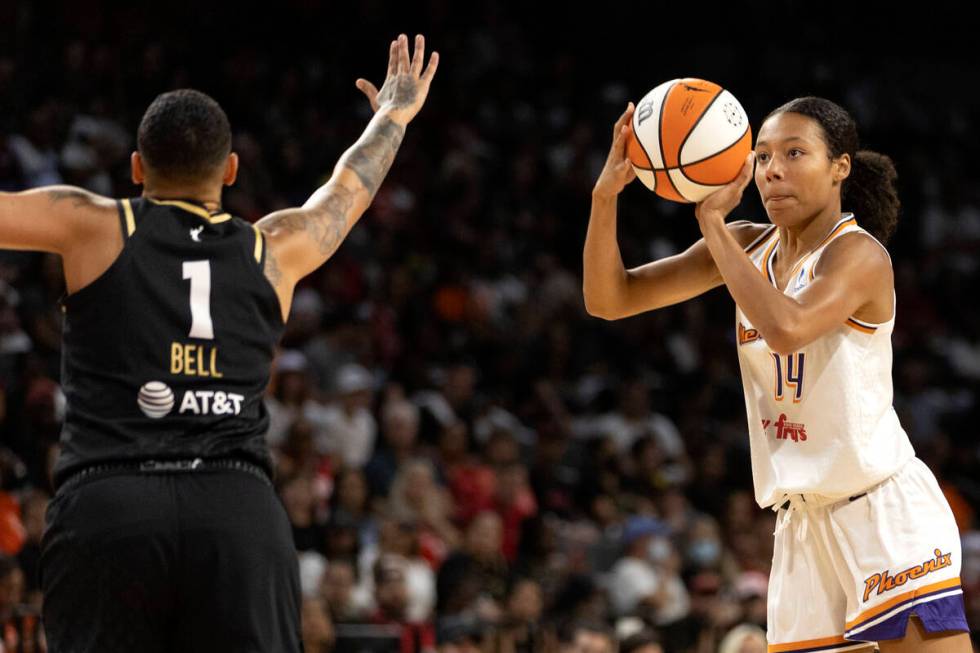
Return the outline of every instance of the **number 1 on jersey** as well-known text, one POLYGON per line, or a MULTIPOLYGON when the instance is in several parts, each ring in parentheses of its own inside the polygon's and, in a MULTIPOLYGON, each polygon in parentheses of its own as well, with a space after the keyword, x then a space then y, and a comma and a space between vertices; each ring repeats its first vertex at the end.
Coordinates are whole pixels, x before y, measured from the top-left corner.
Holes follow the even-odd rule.
POLYGON ((785 362, 780 355, 774 352, 770 354, 774 362, 774 373, 775 381, 774 396, 777 401, 783 401, 784 385, 790 387, 793 391, 793 402, 798 403, 802 398, 803 389, 805 352, 798 352, 787 355, 785 362))
POLYGON ((214 339, 212 320, 210 310, 210 300, 211 278, 210 263, 207 259, 202 261, 183 261, 183 279, 190 279, 190 303, 192 322, 189 337, 208 339, 214 339))

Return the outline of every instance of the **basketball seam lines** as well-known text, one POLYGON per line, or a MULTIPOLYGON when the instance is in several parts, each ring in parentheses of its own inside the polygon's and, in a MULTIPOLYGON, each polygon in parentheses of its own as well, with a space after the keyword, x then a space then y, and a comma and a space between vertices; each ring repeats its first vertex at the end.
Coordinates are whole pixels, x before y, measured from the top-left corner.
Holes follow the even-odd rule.
MULTIPOLYGON (((666 159, 664 155, 664 149, 663 142, 664 138, 663 125, 663 115, 667 99, 673 89, 676 87, 679 79, 667 89, 661 102, 660 110, 660 114, 658 118, 658 145, 660 152, 662 161, 666 164, 666 159)), ((668 173, 664 175, 678 197, 682 198, 685 203, 692 203, 679 191, 668 173)))
MULTIPOLYGON (((750 129, 748 124, 746 128, 732 144, 721 150, 701 159, 693 161, 689 163, 670 168, 644 168, 641 166, 635 166, 641 169, 654 172, 659 171, 666 172, 664 171, 677 170, 686 167, 692 166, 701 163, 710 159, 729 150, 740 142, 741 140, 750 129)), ((701 184, 702 182, 691 181, 695 183, 701 184)), ((734 178, 726 183, 730 183, 734 178)), ((637 142, 640 142, 637 137, 637 142)), ((707 185, 714 185, 712 184, 704 184, 707 185)))
MULTIPOLYGON (((636 128, 634 126, 634 139, 640 146, 648 160, 652 164, 652 160, 642 139, 638 136, 636 128)), ((664 161, 663 155, 662 142, 658 142, 658 146, 661 154, 661 161, 664 161)), ((657 185, 656 175, 654 175, 654 191, 657 185)), ((661 115, 658 119, 662 118, 663 104, 663 99, 661 102, 661 115)), ((671 87, 665 92, 664 99, 666 98, 666 93, 669 93, 671 87)), ((636 120, 636 113, 634 113, 633 119, 631 122, 636 120)), ((658 125, 658 141, 660 140, 659 133, 659 122, 658 125)))
MULTIPOLYGON (((737 140, 727 147, 711 155, 700 160, 689 163, 679 168, 681 169, 681 174, 691 182, 703 185, 716 185, 714 184, 707 184, 693 180, 684 173, 682 168, 695 165, 702 162, 719 155, 731 149, 739 144, 749 130, 751 128, 747 125, 746 130, 739 136, 737 140)), ((719 185, 723 185, 729 183, 738 177, 737 172, 734 177, 728 181, 719 185)), ((739 167, 739 172, 742 170, 739 167)))
MULTIPOLYGON (((700 122, 708 112, 718 98, 723 94, 725 89, 721 88, 704 110, 692 126, 685 136, 678 150, 678 161, 679 165, 677 169, 684 179, 693 184, 701 186, 721 186, 726 185, 738 177, 741 167, 732 179, 722 184, 707 184, 693 180, 684 171, 684 166, 680 165, 680 155, 687 141, 700 122)), ((709 159, 730 149, 739 143, 751 126, 747 121, 746 129, 732 145, 701 160, 702 161, 709 159)), ((693 165, 701 161, 697 161, 685 165, 693 165)))

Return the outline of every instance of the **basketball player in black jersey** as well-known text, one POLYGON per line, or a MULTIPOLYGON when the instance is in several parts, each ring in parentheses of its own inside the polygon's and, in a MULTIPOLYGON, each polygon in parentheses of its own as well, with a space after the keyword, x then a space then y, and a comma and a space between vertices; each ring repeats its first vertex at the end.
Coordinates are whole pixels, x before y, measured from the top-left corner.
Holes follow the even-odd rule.
POLYGON ((301 652, 298 568, 288 519, 270 484, 271 460, 263 438, 269 422, 262 401, 275 348, 287 317, 295 283, 327 261, 371 202, 400 147, 406 126, 423 106, 439 59, 434 52, 424 70, 424 39, 417 35, 412 58, 403 34, 390 47, 387 76, 380 90, 361 78, 357 82, 376 112, 360 139, 342 155, 330 178, 302 207, 277 211, 253 225, 220 210, 221 187, 234 183, 238 164, 226 115, 209 96, 185 89, 158 96, 143 116, 132 161, 132 181, 143 186, 142 197, 116 201, 63 185, 0 196, 0 248, 55 252, 62 256, 66 285, 62 377, 67 409, 42 549, 43 618, 51 653, 180 651, 301 652))

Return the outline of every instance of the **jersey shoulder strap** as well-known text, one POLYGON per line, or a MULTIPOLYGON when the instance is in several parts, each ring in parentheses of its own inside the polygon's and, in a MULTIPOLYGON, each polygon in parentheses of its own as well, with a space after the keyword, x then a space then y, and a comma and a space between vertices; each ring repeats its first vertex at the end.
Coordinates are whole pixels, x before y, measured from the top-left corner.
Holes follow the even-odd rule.
POLYGON ((134 200, 129 198, 124 198, 116 201, 124 243, 133 235, 136 229, 136 212, 133 205, 134 200))

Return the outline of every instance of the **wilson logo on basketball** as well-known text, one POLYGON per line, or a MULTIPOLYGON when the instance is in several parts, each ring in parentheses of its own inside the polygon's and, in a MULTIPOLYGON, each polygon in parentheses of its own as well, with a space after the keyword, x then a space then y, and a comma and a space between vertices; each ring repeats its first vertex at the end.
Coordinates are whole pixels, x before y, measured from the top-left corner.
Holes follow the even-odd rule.
POLYGON ((792 439, 794 442, 807 441, 807 434, 803 423, 788 422, 786 414, 780 414, 779 418, 774 422, 768 419, 761 419, 762 427, 765 432, 771 424, 775 429, 775 436, 777 440, 792 439))
POLYGON ((914 580, 943 568, 952 566, 952 553, 944 554, 938 548, 934 550, 934 558, 925 561, 921 564, 910 567, 891 576, 888 570, 874 574, 866 579, 863 600, 866 603, 873 590, 879 595, 904 585, 910 580, 914 580))

